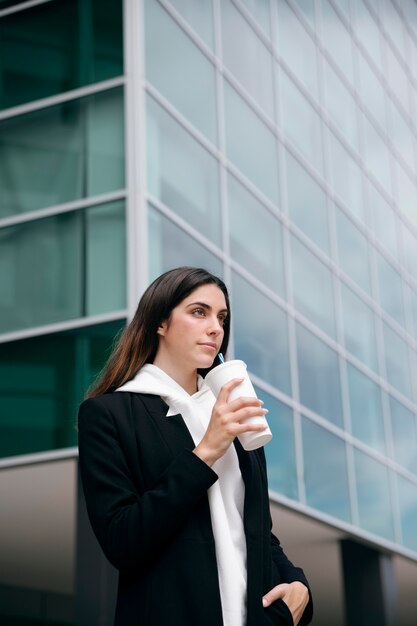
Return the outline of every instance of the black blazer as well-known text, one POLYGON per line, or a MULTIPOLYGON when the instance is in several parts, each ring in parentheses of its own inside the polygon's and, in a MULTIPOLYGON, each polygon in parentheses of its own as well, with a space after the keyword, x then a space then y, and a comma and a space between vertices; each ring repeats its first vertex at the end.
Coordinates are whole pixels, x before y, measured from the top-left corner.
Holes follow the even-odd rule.
MULTIPOLYGON (((158 396, 125 392, 115 392, 87 400, 81 405, 79 413, 79 463, 88 512, 93 529, 106 556, 119 571, 119 580, 115 626, 219 626, 223 624, 214 544, 207 493, 208 488, 218 479, 216 473, 192 452, 195 445, 181 415, 165 417, 169 406, 158 396)), ((278 583, 298 580, 308 585, 302 570, 293 566, 284 553, 277 538, 272 534, 269 506, 265 457, 262 449, 246 453, 236 439, 235 446, 245 487, 244 520, 247 548, 247 626, 293 625, 291 614, 284 601, 279 600, 265 610, 262 605, 262 596, 278 583)), ((300 624, 308 624, 313 616, 311 599, 300 624)))

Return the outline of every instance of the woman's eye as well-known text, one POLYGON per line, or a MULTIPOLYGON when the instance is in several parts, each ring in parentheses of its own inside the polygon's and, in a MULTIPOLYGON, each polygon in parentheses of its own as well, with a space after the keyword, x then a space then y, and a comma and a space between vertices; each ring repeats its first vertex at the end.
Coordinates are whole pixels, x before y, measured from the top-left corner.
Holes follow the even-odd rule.
POLYGON ((195 309, 194 311, 193 309, 193 314, 198 315, 196 316, 201 316, 205 313, 203 309, 195 309))

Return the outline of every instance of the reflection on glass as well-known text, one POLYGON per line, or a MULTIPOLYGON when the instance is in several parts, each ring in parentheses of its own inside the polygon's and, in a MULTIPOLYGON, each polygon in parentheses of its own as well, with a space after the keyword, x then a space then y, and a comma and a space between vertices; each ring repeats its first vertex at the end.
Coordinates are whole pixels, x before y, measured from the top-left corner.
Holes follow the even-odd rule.
POLYGON ((148 191, 198 230, 216 242, 220 242, 220 216, 218 166, 217 161, 157 103, 149 96, 147 102, 147 175, 148 191))
POLYGON ((408 291, 409 295, 409 300, 411 312, 411 319, 412 323, 411 332, 417 341, 417 293, 410 288, 408 291))
POLYGON ((380 30, 363 0, 354 0, 355 17, 354 24, 355 30, 362 44, 380 71, 385 71, 382 54, 382 46, 380 30))
POLYGON ((272 55, 252 29, 242 15, 230 0, 222 0, 221 5, 222 29, 222 41, 224 64, 232 73, 265 112, 272 120, 274 116, 273 81, 272 55))
POLYGON ((121 203, 117 202, 99 207, 60 214, 55 216, 10 227, 0 230, 0 332, 8 332, 63 321, 94 314, 120 310, 125 307, 125 238, 124 210, 121 203), (112 248, 111 263, 108 258, 109 240, 112 248))
POLYGON ((367 293, 369 294, 371 290, 370 273, 368 245, 365 237, 341 209, 335 206, 338 253, 338 260, 341 269, 367 293))
POLYGON ((364 212, 363 205, 362 172, 355 161, 350 154, 333 133, 328 130, 330 158, 331 176, 332 185, 335 192, 355 216, 362 220, 364 212))
POLYGON ((217 140, 216 123, 216 104, 215 71, 214 67, 205 56, 156 0, 147 0, 145 7, 146 65, 147 78, 175 107, 215 144, 217 140))
POLYGON ((313 28, 315 28, 316 20, 315 3, 310 0, 295 0, 295 4, 300 8, 306 18, 310 23, 313 28))
POLYGON ((295 307, 312 322, 318 326, 325 332, 334 337, 336 332, 332 278, 331 271, 295 237, 291 235, 291 256, 292 276, 295 307))
POLYGON ((0 123, 0 217, 21 213, 119 189, 124 187, 124 153, 123 94, 119 88, 104 92, 44 109, 6 120, 0 123))
POLYGON ((387 96, 384 87, 364 56, 358 51, 359 85, 358 94, 368 111, 377 121, 383 130, 387 131, 387 111, 386 106, 387 96))
POLYGON ((393 434, 394 456, 397 463, 403 466, 413 473, 417 474, 417 415, 413 413, 397 400, 390 396, 391 429, 393 434))
POLYGON ((276 46, 280 54, 296 76, 317 99, 318 96, 318 84, 316 46, 312 39, 295 14, 286 2, 280 2, 276 4, 277 10, 276 46))
POLYGON ((247 191, 233 176, 229 175, 228 180, 228 197, 230 248, 232 257, 266 285, 280 295, 284 297, 284 276, 282 246, 282 229, 281 222, 274 216, 247 191))
POLYGON ((416 203, 417 191, 417 187, 415 184, 396 160, 395 160, 397 185, 396 184, 398 206, 402 214, 410 221, 413 226, 417 228, 417 207, 416 203))
POLYGON ((262 399, 269 411, 267 418, 273 437, 270 443, 265 446, 265 452, 268 469, 268 480, 270 489, 293 499, 297 499, 298 495, 296 465, 296 460, 294 442, 294 428, 293 413, 290 407, 284 404, 274 397, 257 387, 255 387, 258 397, 262 399))
POLYGON ((326 103, 328 112, 330 117, 338 129, 351 146, 359 151, 358 136, 358 110, 354 99, 346 87, 332 67, 327 61, 324 61, 325 76, 326 82, 326 103))
POLYGON ((403 248, 402 250, 405 260, 406 268, 413 277, 415 274, 415 269, 417 266, 417 238, 405 224, 401 223, 402 228, 401 228, 403 248))
POLYGON ((356 486, 358 502, 359 525, 364 529, 388 539, 392 540, 394 536, 392 513, 392 508, 389 485, 389 475, 387 467, 360 451, 354 448, 356 486))
POLYGON ((407 397, 411 398, 410 365, 407 343, 402 338, 385 323, 383 323, 384 346, 385 352, 385 362, 387 378, 388 382, 407 397))
POLYGON ((255 19, 268 36, 270 36, 270 4, 269 0, 242 0, 244 4, 252 14, 255 19))
POLYGON ((287 200, 288 212, 291 220, 299 228, 317 245, 325 252, 329 255, 329 233, 328 216, 326 200, 326 195, 322 189, 292 155, 286 150, 286 182, 287 200))
POLYGON ((319 510, 346 521, 351 522, 351 511, 349 497, 345 443, 338 437, 314 423, 307 418, 303 418, 302 426, 304 469, 304 475, 307 504, 319 510))
POLYGON ((256 375, 291 396, 291 385, 289 363, 287 315, 280 308, 234 272, 232 282, 232 305, 233 315, 234 349, 236 358, 240 358, 248 364, 248 369, 256 375))
POLYGON ((370 183, 368 188, 369 192, 369 203, 371 212, 372 226, 373 231, 379 241, 394 257, 398 259, 397 227, 398 219, 396 214, 393 209, 375 187, 370 183))
POLYGON ((378 181, 390 195, 392 193, 391 176, 390 155, 389 150, 385 142, 369 121, 366 116, 363 116, 363 126, 365 142, 365 164, 378 181))
POLYGON ((347 350, 371 369, 377 373, 378 370, 377 352, 375 330, 375 321, 373 312, 355 293, 342 283, 341 288, 343 327, 344 344, 347 350))
POLYGON ((417 552, 417 536, 416 532, 417 524, 417 485, 398 475, 397 477, 399 497, 402 538, 403 544, 407 547, 417 552))
POLYGON ((328 0, 321 0, 322 22, 322 26, 321 33, 325 46, 336 63, 353 85, 354 83, 353 49, 350 35, 336 13, 328 0))
MULTIPOLYGON (((0 72, 0 109, 6 108, 60 93, 123 74, 122 7, 122 3, 111 0, 61 0, 36 5, 19 12, 4 16, 0 19, 0 38, 2 45, 0 72)), ((0 8, 4 8, 4 3, 1 3, 0 8)))
POLYGON ((409 91, 409 81, 401 63, 398 60, 396 56, 391 50, 390 46, 385 46, 388 71, 387 79, 393 93, 398 101, 405 109, 406 113, 411 113, 409 100, 410 96, 409 91))
POLYGON ((391 118, 391 123, 392 129, 390 134, 390 138, 398 152, 400 153, 404 160, 410 168, 415 169, 415 140, 413 132, 403 115, 391 99, 389 99, 388 102, 391 118))
POLYGON ((226 150, 227 156, 233 164, 273 202, 277 205, 279 200, 278 185, 278 175, 277 146, 275 136, 229 84, 224 81, 226 136, 226 150))
POLYGON ((352 434, 380 452, 385 454, 385 436, 381 392, 381 388, 348 362, 347 367, 348 381, 349 401, 352 429, 352 434))
POLYGON ((91 327, 87 327, 3 344, 0 354, 0 428, 2 435, 0 439, 0 457, 10 456, 68 447, 76 445, 77 434, 75 426, 78 407, 88 387, 100 371, 109 355, 113 339, 123 324, 119 321, 91 327))
POLYGON ((300 399, 301 403, 336 425, 341 426, 343 421, 342 412, 339 365, 337 354, 320 340, 302 326, 297 323, 297 356, 300 399))
POLYGON ((167 270, 186 265, 205 268, 216 275, 223 276, 222 262, 195 240, 188 235, 153 207, 149 205, 148 222, 148 245, 149 281, 153 280, 167 270))
POLYGON ((170 0, 170 4, 174 6, 175 8, 204 41, 212 50, 214 46, 213 9, 212 0, 206 0, 203 2, 195 2, 195 0, 170 0))
POLYGON ((404 316, 403 297, 402 280, 399 274, 383 256, 376 252, 377 268, 379 288, 379 299, 381 307, 402 326, 404 326, 404 316))
POLYGON ((281 72, 280 88, 282 107, 282 119, 283 131, 287 137, 313 166, 323 175, 323 154, 321 128, 321 121, 319 116, 315 110, 285 73, 281 72))

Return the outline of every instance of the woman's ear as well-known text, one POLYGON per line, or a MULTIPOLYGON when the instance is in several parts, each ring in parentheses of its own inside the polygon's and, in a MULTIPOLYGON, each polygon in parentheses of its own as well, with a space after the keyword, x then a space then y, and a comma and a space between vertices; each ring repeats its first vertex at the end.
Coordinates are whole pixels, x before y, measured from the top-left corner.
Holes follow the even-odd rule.
POLYGON ((157 329, 157 334, 161 336, 165 336, 166 331, 167 327, 167 322, 165 321, 160 323, 157 329))

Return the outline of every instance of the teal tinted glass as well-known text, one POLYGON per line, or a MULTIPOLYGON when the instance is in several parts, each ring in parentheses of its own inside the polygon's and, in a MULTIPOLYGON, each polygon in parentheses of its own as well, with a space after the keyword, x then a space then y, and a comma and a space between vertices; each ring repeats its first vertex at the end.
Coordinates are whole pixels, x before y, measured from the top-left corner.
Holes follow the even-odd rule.
POLYGON ((8 332, 72 319, 90 315, 124 309, 126 305, 125 286, 125 223, 123 202, 109 204, 57 215, 0 230, 0 332, 8 332))
POLYGON ((396 462, 417 475, 417 416, 402 404, 394 398, 390 397, 391 428, 393 436, 393 441, 394 455, 396 462))
POLYGON ((147 175, 148 191, 190 224, 215 242, 220 242, 220 209, 218 164, 215 158, 181 126, 158 104, 149 96, 147 102, 147 175))
POLYGON ((383 329, 386 373, 388 382, 407 397, 411 398, 411 387, 410 372, 411 364, 409 358, 408 346, 404 340, 393 330, 385 323, 383 323, 383 329))
POLYGON ((353 214, 360 219, 364 219, 362 171, 350 153, 333 133, 328 130, 331 177, 331 181, 334 191, 353 214))
POLYGON ((295 307, 312 322, 328 334, 334 337, 336 333, 333 288, 331 271, 295 237, 291 235, 291 255, 292 277, 295 307))
POLYGON ((325 252, 329 254, 329 233, 328 214, 326 202, 326 195, 322 189, 318 184, 289 152, 290 151, 286 151, 286 183, 288 213, 293 223, 299 228, 317 245, 325 252))
POLYGON ((372 310, 366 305, 364 301, 345 285, 341 282, 342 314, 343 334, 345 346, 348 351, 371 369, 376 372, 378 371, 377 349, 375 329, 375 319, 372 310))
POLYGON ((285 135, 311 164, 316 169, 323 175, 323 153, 321 120, 315 109, 285 73, 281 71, 280 76, 280 88, 282 111, 282 127, 285 135))
POLYGON ((335 206, 336 220, 336 229, 338 249, 338 258, 341 269, 367 293, 370 294, 371 288, 369 257, 368 244, 366 238, 341 209, 335 206))
POLYGON ((402 252, 404 257, 405 265, 407 270, 411 276, 415 276, 415 269, 417 266, 417 238, 405 224, 401 226, 403 247, 402 252))
POLYGON ((76 445, 76 420, 78 408, 88 387, 100 371, 109 355, 113 339, 124 322, 113 322, 97 326, 75 329, 70 331, 17 341, 0 345, 0 456, 10 456, 67 447, 76 445))
POLYGON ((411 331, 415 339, 417 339, 417 292, 409 288, 409 300, 411 312, 411 331))
POLYGON ((297 355, 300 401, 306 406, 336 425, 341 426, 343 421, 342 412, 339 365, 338 358, 336 353, 319 339, 301 325, 297 323, 297 355))
POLYGON ((392 194, 390 153, 387 144, 373 124, 368 120, 366 116, 363 116, 362 124, 365 141, 365 150, 363 154, 366 166, 386 191, 388 194, 392 194))
POLYGON ((390 138, 399 153, 410 168, 415 169, 415 142, 413 132, 409 123, 391 99, 388 101, 391 119, 391 125, 392 131, 390 134, 390 138))
POLYGON ((367 109, 367 113, 372 115, 385 132, 388 126, 387 117, 387 105, 386 107, 387 97, 386 92, 383 85, 371 66, 363 55, 358 51, 359 85, 358 94, 367 109))
POLYGON ((358 503, 359 525, 366 530, 388 539, 393 540, 394 536, 392 512, 392 506, 389 485, 389 473, 387 467, 355 448, 354 453, 356 485, 358 503))
POLYGON ((276 46, 279 53, 297 77, 317 99, 318 96, 317 48, 313 40, 298 18, 293 10, 288 6, 287 2, 276 2, 277 11, 276 42, 276 46))
POLYGON ((355 20, 354 21, 354 29, 360 41, 379 70, 383 72, 384 70, 383 51, 383 44, 380 31, 371 13, 363 0, 353 0, 355 20))
POLYGON ((249 371, 291 396, 288 339, 288 324, 286 314, 274 303, 234 272, 232 278, 232 308, 234 339, 234 352, 236 357, 243 360, 247 363, 249 371))
POLYGON ((155 279, 165 271, 181 266, 186 265, 205 268, 219 277, 223 274, 221 261, 205 248, 162 214, 151 206, 149 206, 148 221, 148 245, 149 281, 155 279))
POLYGON ((0 69, 0 108, 5 108, 57 94, 123 74, 122 3, 111 0, 55 0, 33 6, 21 11, 2 17, 0 21, 1 62, 0 69))
POLYGON ((382 255, 376 252, 376 256, 379 288, 379 299, 381 307, 396 321, 404 327, 404 318, 403 295, 402 280, 400 275, 382 255))
POLYGON ((123 91, 117 88, 0 122, 0 217, 39 209, 119 189, 124 187, 124 138, 123 91))
POLYGON ((264 405, 269 411, 267 418, 269 426, 274 437, 269 444, 265 446, 265 452, 268 469, 268 475, 269 489, 293 499, 297 499, 298 495, 296 467, 296 460, 294 440, 294 421, 292 409, 274 397, 257 387, 254 387, 258 396, 264 401, 264 405))
POLYGON ((170 4, 174 6, 175 8, 188 23, 198 34, 210 48, 214 48, 213 10, 212 0, 206 0, 203 2, 195 2, 195 0, 170 0, 170 4))
POLYGON ((304 475, 307 504, 319 510, 346 521, 350 521, 351 517, 347 471, 347 467, 345 443, 339 438, 303 416, 302 425, 304 475))
POLYGON ((369 196, 369 201, 371 212, 371 220, 373 231, 379 241, 394 257, 398 259, 398 249, 397 232, 398 218, 392 207, 373 185, 369 184, 368 190, 369 196))
POLYGON ((230 0, 222 0, 221 4, 222 36, 222 47, 224 63, 246 90, 272 120, 274 116, 273 75, 272 55, 240 12, 230 0))
POLYGON ((344 83, 332 67, 329 62, 324 61, 326 93, 326 104, 329 115, 335 125, 350 145, 357 150, 359 150, 358 123, 358 110, 354 98, 344 83))
POLYGON ((230 238, 230 250, 233 258, 271 289, 280 295, 284 296, 284 279, 283 256, 282 227, 278 217, 273 215, 240 184, 234 177, 230 175, 228 181, 229 234, 230 238))
POLYGON ((321 13, 322 21, 321 36, 328 51, 332 58, 339 67, 340 71, 349 79, 352 84, 354 83, 354 73, 353 46, 351 37, 345 26, 328 0, 321 0, 321 13))
POLYGON ((399 163, 395 160, 396 181, 397 179, 396 191, 398 207, 403 216, 407 218, 415 228, 417 226, 417 209, 415 199, 417 195, 417 186, 399 163))
POLYGON ((244 4, 261 27, 267 35, 270 35, 270 0, 243 0, 243 4, 244 4))
POLYGON ((278 162, 276 138, 270 130, 229 84, 225 80, 224 85, 226 134, 226 153, 231 162, 240 169, 243 174, 262 191, 268 199, 277 204, 279 199, 278 184, 278 162))
POLYGON ((216 114, 216 97, 215 74, 214 66, 185 33, 162 6, 154 0, 148 0, 145 4, 146 67, 147 79, 194 125, 213 142, 217 143, 216 114))
POLYGON ((413 550, 417 551, 417 536, 416 532, 417 524, 417 484, 411 482, 401 476, 397 476, 398 487, 400 508, 400 513, 402 536, 402 541, 405 546, 413 550))
POLYGON ((349 402, 351 420, 352 434, 356 437, 384 454, 386 449, 385 446, 385 435, 381 391, 379 386, 357 369, 348 363, 347 368, 348 380, 349 402))

